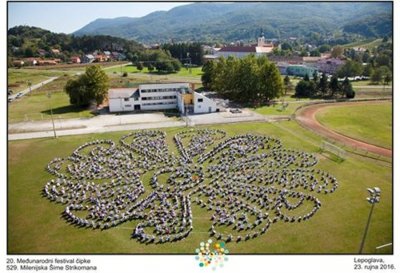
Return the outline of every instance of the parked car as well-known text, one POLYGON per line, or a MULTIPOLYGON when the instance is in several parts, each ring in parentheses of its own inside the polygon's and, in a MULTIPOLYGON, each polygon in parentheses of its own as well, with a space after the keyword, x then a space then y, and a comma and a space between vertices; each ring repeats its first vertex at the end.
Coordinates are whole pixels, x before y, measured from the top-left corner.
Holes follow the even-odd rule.
POLYGON ((239 109, 237 108, 235 109, 230 109, 230 112, 233 113, 241 113, 243 112, 239 109))
POLYGON ((7 94, 10 95, 14 94, 12 93, 14 92, 10 89, 9 88, 7 94))
POLYGON ((13 101, 15 99, 11 98, 8 98, 8 101, 9 103, 13 101))

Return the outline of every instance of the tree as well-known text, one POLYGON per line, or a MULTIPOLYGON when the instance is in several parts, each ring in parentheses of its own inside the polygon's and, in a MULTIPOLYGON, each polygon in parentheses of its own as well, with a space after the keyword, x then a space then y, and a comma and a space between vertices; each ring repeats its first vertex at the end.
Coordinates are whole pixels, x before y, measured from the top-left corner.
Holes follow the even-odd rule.
POLYGON ((138 62, 136 66, 136 68, 140 71, 142 71, 144 67, 143 64, 143 62, 138 62))
POLYGON ((107 74, 102 70, 101 66, 96 65, 87 67, 85 73, 81 75, 78 79, 74 80, 69 80, 64 88, 65 92, 69 95, 70 99, 70 103, 80 106, 85 106, 89 105, 94 100, 98 105, 102 103, 106 97, 108 93, 109 85, 109 80, 107 74))
POLYGON ((362 73, 363 76, 369 77, 371 76, 373 72, 373 68, 371 64, 367 64, 366 67, 365 65, 362 73))
POLYGON ((339 81, 338 83, 338 78, 336 76, 332 76, 332 77, 329 83, 329 88, 331 91, 331 96, 334 97, 336 93, 338 93, 340 90, 339 81))
POLYGON ((290 78, 287 74, 284 79, 284 85, 285 95, 287 95, 287 92, 291 91, 293 87, 291 81, 290 82, 290 78))
POLYGON ((225 59, 224 57, 219 58, 217 62, 207 62, 203 67, 202 83, 207 89, 216 91, 222 96, 240 102, 257 104, 280 96, 283 92, 283 82, 278 68, 264 56, 260 57, 251 54, 241 59, 231 56, 225 59))
POLYGON ((320 53, 324 53, 329 51, 331 50, 331 46, 326 44, 323 44, 325 45, 320 45, 322 46, 318 47, 318 49, 320 53))
POLYGON ((317 57, 321 56, 321 54, 318 49, 316 49, 312 51, 311 50, 310 55, 312 57, 317 57))
POLYGON ((342 56, 344 51, 343 47, 339 46, 336 46, 332 48, 331 55, 332 58, 338 58, 342 56))
POLYGON ((342 92, 342 94, 346 96, 346 98, 353 98, 355 97, 355 93, 353 89, 352 85, 348 78, 346 77, 342 84, 341 88, 342 92))
POLYGON ((303 78, 304 81, 310 81, 310 79, 308 73, 306 73, 303 78))
POLYGON ((363 70, 362 64, 359 63, 355 61, 347 61, 345 64, 340 67, 336 73, 337 76, 341 78, 347 77, 351 77, 358 76, 362 74, 363 70))
POLYGON ((212 77, 216 75, 215 74, 214 70, 216 66, 215 62, 213 61, 209 61, 203 65, 202 69, 203 75, 202 73, 201 80, 203 85, 206 90, 213 90, 212 85, 213 82, 212 77))
POLYGON ((300 80, 296 86, 295 91, 295 96, 298 97, 311 97, 315 95, 316 91, 316 86, 314 82, 310 81, 300 80))
POLYGON ((312 77, 314 82, 315 82, 316 85, 318 85, 319 80, 318 71, 316 70, 314 70, 313 75, 312 77))
POLYGON ((283 44, 282 42, 281 49, 283 50, 287 50, 292 51, 292 47, 289 43, 285 42, 283 44))
POLYGON ((323 73, 319 81, 318 88, 318 90, 322 93, 320 94, 325 95, 327 93, 328 89, 328 79, 325 73, 323 73))

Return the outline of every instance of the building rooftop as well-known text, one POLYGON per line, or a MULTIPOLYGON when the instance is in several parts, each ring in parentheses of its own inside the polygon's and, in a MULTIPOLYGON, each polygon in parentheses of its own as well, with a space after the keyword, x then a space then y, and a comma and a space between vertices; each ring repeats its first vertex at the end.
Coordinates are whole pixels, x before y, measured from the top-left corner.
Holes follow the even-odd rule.
POLYGON ((137 88, 116 88, 114 89, 110 89, 108 93, 108 95, 109 99, 126 98, 132 97, 137 90, 137 88))

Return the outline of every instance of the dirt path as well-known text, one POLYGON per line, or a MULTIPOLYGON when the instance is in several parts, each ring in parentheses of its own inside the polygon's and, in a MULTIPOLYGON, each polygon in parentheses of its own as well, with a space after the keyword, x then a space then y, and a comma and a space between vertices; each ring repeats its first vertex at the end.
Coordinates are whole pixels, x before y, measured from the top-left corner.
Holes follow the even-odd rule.
MULTIPOLYGON (((337 103, 333 104, 322 104, 312 105, 304 108, 299 111, 296 115, 296 120, 302 125, 318 134, 342 143, 348 146, 361 149, 377 154, 388 157, 392 157, 392 150, 377 146, 358 140, 337 133, 332 130, 325 127, 317 121, 316 116, 317 112, 324 108, 329 107, 334 107, 338 105, 344 105, 344 103, 337 103)), ((377 103, 383 103, 381 102, 346 102, 345 105, 355 105, 377 103)))

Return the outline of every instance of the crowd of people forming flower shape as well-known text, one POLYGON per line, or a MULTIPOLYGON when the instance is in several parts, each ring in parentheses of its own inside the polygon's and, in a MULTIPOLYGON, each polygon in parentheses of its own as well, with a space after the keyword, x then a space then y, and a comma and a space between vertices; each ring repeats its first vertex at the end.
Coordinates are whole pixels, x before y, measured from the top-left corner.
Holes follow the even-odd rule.
POLYGON ((63 214, 65 220, 76 226, 97 229, 108 229, 129 221, 135 220, 139 222, 132 232, 132 237, 143 243, 161 243, 178 241, 188 237, 193 230, 193 221, 192 206, 197 206, 211 212, 209 234, 220 240, 236 242, 249 240, 265 233, 274 223, 281 221, 293 224, 308 220, 321 208, 322 204, 315 195, 333 193, 339 185, 336 178, 322 170, 311 168, 317 164, 315 155, 295 150, 285 149, 279 139, 263 135, 247 134, 227 137, 225 131, 206 129, 196 130, 192 129, 179 132, 173 137, 178 153, 169 151, 166 133, 161 131, 136 131, 122 137, 117 145, 113 140, 94 140, 79 146, 68 158, 54 158, 47 166, 47 171, 56 177, 45 184, 42 194, 52 201, 66 205, 63 214))

